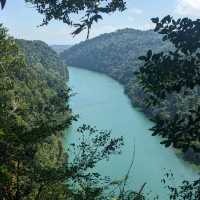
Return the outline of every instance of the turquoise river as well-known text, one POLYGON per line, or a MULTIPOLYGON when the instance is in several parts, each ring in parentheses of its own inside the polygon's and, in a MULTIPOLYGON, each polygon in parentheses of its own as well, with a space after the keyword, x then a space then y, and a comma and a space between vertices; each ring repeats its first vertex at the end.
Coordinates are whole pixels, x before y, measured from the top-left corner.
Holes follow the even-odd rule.
POLYGON ((74 113, 80 115, 78 122, 74 122, 71 128, 67 132, 65 139, 66 146, 70 143, 76 142, 77 138, 76 129, 83 123, 95 126, 101 130, 103 129, 112 130, 113 137, 122 136, 124 137, 124 143, 123 152, 121 155, 115 156, 108 162, 103 162, 98 166, 98 170, 104 175, 108 175, 117 180, 124 177, 130 165, 133 150, 135 145, 135 157, 134 164, 129 179, 129 184, 131 188, 137 190, 146 182, 145 192, 147 193, 151 192, 153 196, 159 195, 160 199, 167 199, 167 191, 161 182, 161 180, 166 172, 171 172, 175 175, 176 181, 171 181, 170 184, 175 185, 185 179, 192 179, 197 178, 198 174, 192 168, 189 164, 185 162, 176 155, 173 149, 168 148, 168 149, 160 145, 161 138, 151 136, 149 129, 153 124, 150 120, 145 117, 143 113, 139 112, 136 108, 133 108, 129 99, 124 93, 123 86, 114 80, 102 74, 90 71, 72 67, 69 67, 69 84, 75 94, 71 99, 70 105, 74 113))

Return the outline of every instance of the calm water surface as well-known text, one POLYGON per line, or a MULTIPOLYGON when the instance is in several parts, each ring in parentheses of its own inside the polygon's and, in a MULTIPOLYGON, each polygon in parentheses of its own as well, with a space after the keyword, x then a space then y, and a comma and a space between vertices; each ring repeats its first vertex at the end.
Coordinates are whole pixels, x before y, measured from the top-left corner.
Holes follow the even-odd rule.
MULTIPOLYGON (((79 121, 74 123, 70 129, 66 131, 65 145, 72 143, 77 141, 76 129, 83 123, 94 125, 99 129, 103 129, 112 130, 112 134, 114 137, 123 136, 125 144, 122 155, 115 156, 108 162, 101 163, 98 170, 104 175, 109 175, 115 179, 119 179, 124 176, 128 169, 130 164, 134 145, 135 145, 135 162, 130 176, 129 183, 133 189, 139 190, 143 183, 147 182, 145 189, 147 193, 151 191, 154 196, 158 194, 161 198, 159 199, 167 199, 167 192, 161 183, 161 180, 166 172, 170 171, 175 174, 176 179, 178 182, 185 179, 193 179, 197 177, 197 173, 185 162, 176 156, 176 155, 172 149, 167 149, 160 145, 160 138, 151 136, 151 133, 148 129, 154 124, 143 115, 143 114, 132 107, 128 97, 124 94, 122 86, 112 79, 104 75, 98 73, 72 67, 69 67, 70 80, 69 84, 76 96, 72 97, 70 104, 73 112, 80 115, 79 121)), ((178 184, 172 181, 171 184, 178 184)))

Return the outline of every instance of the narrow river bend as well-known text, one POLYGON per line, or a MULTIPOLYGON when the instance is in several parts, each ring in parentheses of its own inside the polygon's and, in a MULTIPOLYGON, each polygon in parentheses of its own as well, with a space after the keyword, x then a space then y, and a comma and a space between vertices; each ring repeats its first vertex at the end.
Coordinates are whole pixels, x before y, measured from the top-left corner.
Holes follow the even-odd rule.
POLYGON ((71 100, 70 104, 73 112, 80 115, 79 121, 74 123, 72 127, 67 132, 65 140, 66 147, 70 143, 76 142, 76 134, 74 134, 78 126, 84 123, 94 126, 101 130, 103 129, 112 130, 112 134, 114 137, 123 136, 125 144, 122 155, 113 157, 109 162, 101 163, 99 169, 103 175, 107 175, 117 179, 124 176, 127 171, 130 164, 134 144, 135 146, 135 159, 134 166, 132 170, 129 182, 132 188, 138 190, 144 182, 147 182, 145 192, 153 191, 154 195, 158 194, 162 200, 167 199, 166 195, 166 191, 161 183, 161 180, 166 172, 170 171, 175 174, 176 179, 179 181, 186 179, 192 179, 197 177, 197 172, 193 171, 189 165, 179 158, 176 155, 172 149, 167 149, 160 145, 160 138, 151 136, 151 133, 148 129, 154 124, 143 115, 143 114, 132 107, 128 97, 124 94, 123 87, 118 83, 112 79, 102 74, 72 67, 69 67, 69 75, 70 79, 69 84, 75 94, 77 93, 71 100))

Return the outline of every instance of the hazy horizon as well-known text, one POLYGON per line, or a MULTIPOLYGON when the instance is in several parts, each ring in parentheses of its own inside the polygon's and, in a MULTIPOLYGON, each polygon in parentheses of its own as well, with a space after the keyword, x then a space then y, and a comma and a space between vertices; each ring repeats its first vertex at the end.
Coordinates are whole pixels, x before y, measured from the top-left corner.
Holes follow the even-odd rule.
MULTIPOLYGON (((78 41, 78 42, 71 44, 65 43, 55 44, 57 43, 53 44, 55 43, 50 44, 44 41, 45 40, 32 39, 34 40, 21 38, 17 38, 15 39, 23 40, 38 41, 36 40, 41 41, 42 41, 46 43, 50 46, 71 46, 81 43, 79 42, 83 42, 87 40, 85 39, 81 40, 83 41, 78 41)), ((129 29, 137 31, 145 31, 143 32, 148 31, 153 31, 153 29, 149 29, 145 30, 133 28, 125 27, 127 28, 118 29, 111 32, 105 33, 100 33, 99 35, 88 38, 90 39, 88 40, 93 39, 97 37, 100 37, 102 35, 112 33, 123 30, 129 29)))
MULTIPOLYGON (((132 28, 142 30, 147 30, 153 28, 153 25, 150 20, 153 17, 162 17, 168 14, 170 14, 176 17, 180 17, 189 16, 195 18, 200 16, 200 0, 173 0, 169 2, 167 1, 154 0, 148 3, 144 0, 137 1, 129 0, 127 2, 127 10, 121 13, 118 12, 113 14, 104 16, 104 20, 99 21, 99 23, 94 25, 91 32, 91 38, 95 37, 104 33, 108 33, 113 32, 119 29, 132 28)), ((22 0, 16 0, 14 1, 8 1, 4 10, 0 12, 0 17, 1 21, 9 30, 9 34, 15 37, 15 38, 31 40, 41 40, 51 45, 61 45, 65 44, 67 45, 71 45, 84 41, 86 37, 85 33, 83 33, 74 38, 71 34, 73 28, 65 25, 61 22, 56 21, 52 21, 48 26, 38 27, 42 21, 42 15, 38 14, 34 7, 29 4, 27 4, 22 0)))

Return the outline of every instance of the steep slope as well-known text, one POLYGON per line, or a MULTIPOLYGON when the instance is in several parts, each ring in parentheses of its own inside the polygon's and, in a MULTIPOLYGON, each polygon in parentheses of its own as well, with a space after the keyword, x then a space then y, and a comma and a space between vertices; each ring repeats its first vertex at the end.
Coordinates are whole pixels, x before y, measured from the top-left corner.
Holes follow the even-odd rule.
POLYGON ((58 173, 58 169, 64 171, 63 163, 65 162, 65 156, 62 147, 62 143, 60 138, 65 127, 71 123, 71 115, 70 110, 66 104, 69 95, 66 86, 66 77, 61 73, 67 70, 61 61, 61 64, 58 57, 55 52, 44 43, 37 41, 33 41, 17 40, 17 45, 15 40, 7 35, 6 29, 0 25, 0 50, 1 54, 0 59, 1 64, 0 69, 0 152, 0 187, 1 199, 41 199, 39 195, 47 195, 51 193, 53 185, 58 194, 55 194, 55 199, 63 193, 61 190, 64 184, 60 178, 58 173))
POLYGON ((132 29, 124 29, 112 33, 104 34, 100 36, 90 40, 81 43, 76 45, 61 53, 61 56, 66 63, 73 66, 85 68, 97 71, 106 73, 118 80, 122 82, 127 82, 127 78, 128 79, 132 77, 132 72, 138 67, 139 63, 137 58, 151 48, 157 51, 161 49, 168 48, 161 40, 160 36, 152 31, 143 31, 132 29))
POLYGON ((57 54, 52 48, 42 41, 30 41, 21 39, 16 40, 16 41, 20 48, 23 52, 24 53, 28 63, 31 64, 35 64, 39 63, 43 65, 43 67, 49 70, 53 70, 57 72, 60 72, 60 75, 64 76, 68 74, 67 72, 66 65, 63 64, 63 63, 57 54))

